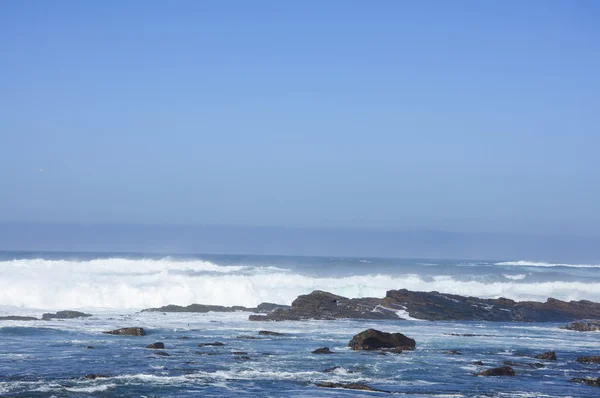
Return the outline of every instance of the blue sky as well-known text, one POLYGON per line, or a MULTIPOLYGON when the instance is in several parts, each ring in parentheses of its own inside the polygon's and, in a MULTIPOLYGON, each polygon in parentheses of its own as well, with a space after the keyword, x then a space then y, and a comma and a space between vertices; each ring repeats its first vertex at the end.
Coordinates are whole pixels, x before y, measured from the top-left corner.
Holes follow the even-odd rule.
POLYGON ((0 3, 0 221, 270 225, 292 227, 434 229, 464 232, 522 232, 600 236, 600 168, 598 161, 600 138, 600 6, 596 1, 414 1, 247 2, 239 1, 117 2, 21 1, 0 3))

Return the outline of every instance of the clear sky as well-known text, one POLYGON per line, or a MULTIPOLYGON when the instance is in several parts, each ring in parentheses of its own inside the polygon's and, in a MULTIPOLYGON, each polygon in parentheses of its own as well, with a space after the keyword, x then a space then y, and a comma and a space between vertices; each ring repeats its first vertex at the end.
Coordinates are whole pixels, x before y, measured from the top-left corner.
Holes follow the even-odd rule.
POLYGON ((193 1, 0 1, 0 221, 95 222, 269 225, 292 227, 417 228, 470 232, 542 232, 600 236, 600 1, 193 1))

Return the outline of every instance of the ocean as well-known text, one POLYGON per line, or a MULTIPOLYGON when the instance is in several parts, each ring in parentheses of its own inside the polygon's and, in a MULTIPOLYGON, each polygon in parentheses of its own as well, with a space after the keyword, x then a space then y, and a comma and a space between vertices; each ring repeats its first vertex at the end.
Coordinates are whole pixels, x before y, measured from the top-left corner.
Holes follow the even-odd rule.
POLYGON ((101 397, 272 396, 383 396, 389 393, 320 388, 315 385, 322 382, 358 383, 410 397, 598 397, 600 389, 568 381, 575 377, 600 377, 600 365, 577 363, 578 355, 600 355, 600 332, 580 333, 559 328, 565 324, 547 323, 437 322, 417 320, 361 320, 249 322, 249 312, 169 313, 140 311, 169 304, 188 305, 193 303, 252 307, 264 302, 290 304, 298 296, 319 289, 347 297, 384 297, 387 290, 401 288, 481 297, 544 301, 548 298, 600 301, 600 265, 500 259, 490 261, 222 255, 166 255, 123 253, 0 252, 0 317, 10 315, 41 317, 42 313, 76 309, 93 315, 87 318, 22 321, 0 320, 0 395, 14 397, 101 397), (399 354, 379 355, 373 352, 353 352, 346 345, 357 332, 370 328, 402 333, 416 340, 417 349, 399 354), (473 374, 509 361, 532 364, 532 356, 550 350, 555 351, 559 360, 543 363, 543 367, 515 366, 516 377, 477 377, 473 374), (148 335, 137 337, 106 335, 103 331, 132 326, 144 327, 148 335), (145 345, 162 341, 169 356, 158 355, 145 345), (310 354, 313 349, 329 346, 334 355, 310 354), (277 331, 284 336, 258 336, 260 330, 277 331), (221 341, 223 346, 198 347, 203 343, 221 341), (102 374, 107 378, 85 379, 86 374, 102 374))

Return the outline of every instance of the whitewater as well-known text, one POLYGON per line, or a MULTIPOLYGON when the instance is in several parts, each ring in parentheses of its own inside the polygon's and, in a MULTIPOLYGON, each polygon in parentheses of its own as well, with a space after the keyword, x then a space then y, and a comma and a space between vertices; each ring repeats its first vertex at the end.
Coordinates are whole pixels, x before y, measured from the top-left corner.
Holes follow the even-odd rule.
POLYGON ((314 290, 323 290, 348 297, 383 297, 387 290, 404 288, 417 291, 429 291, 490 298, 506 297, 516 300, 531 300, 544 301, 549 297, 565 300, 586 300, 600 301, 600 265, 559 264, 528 261, 404 260, 389 259, 325 257, 231 256, 164 256, 133 254, 11 253, 0 253, 0 306, 25 309, 139 309, 170 304, 187 305, 194 303, 231 306, 236 305, 251 307, 263 302, 290 304, 299 295, 309 293, 314 290))
POLYGON ((385 396, 389 394, 318 387, 320 383, 359 383, 411 397, 597 397, 597 388, 573 382, 573 378, 597 377, 597 365, 577 362, 579 356, 600 354, 599 332, 582 333, 561 328, 563 323, 542 322, 538 323, 416 320, 407 310, 395 309, 401 320, 364 320, 358 319, 263 322, 249 321, 252 312, 169 313, 139 311, 145 308, 174 304, 242 305, 249 308, 263 302, 289 304, 298 296, 320 289, 348 297, 383 297, 387 290, 401 288, 485 297, 544 301, 548 298, 600 301, 600 267, 590 264, 551 263, 533 259, 459 260, 217 255, 161 255, 133 253, 42 253, 0 252, 0 317, 10 315, 0 321, 0 396, 14 397, 233 396, 313 397, 330 396, 385 396), (416 340, 416 349, 398 354, 352 351, 347 345, 354 335, 368 328, 404 334, 416 340), (474 377, 483 370, 504 365, 505 361, 515 362, 515 378, 474 377), (42 313, 60 310, 82 310, 90 316, 70 319, 41 319, 42 313), (144 327, 145 336, 121 336, 102 333, 124 327, 144 327), (559 359, 534 365, 535 355, 553 349, 559 359), (335 355, 315 355, 313 349, 328 347, 335 355), (145 347, 156 342, 164 343, 164 349, 154 350, 145 347), (262 335, 260 330, 270 330, 281 335, 262 335), (222 345, 205 347, 205 342, 222 345))

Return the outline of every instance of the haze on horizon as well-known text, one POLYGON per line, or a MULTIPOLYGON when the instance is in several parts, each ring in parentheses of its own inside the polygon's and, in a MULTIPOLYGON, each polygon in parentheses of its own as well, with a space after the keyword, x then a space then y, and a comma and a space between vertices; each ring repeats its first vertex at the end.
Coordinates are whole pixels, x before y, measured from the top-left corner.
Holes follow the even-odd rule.
POLYGON ((0 222, 166 224, 278 226, 303 229, 443 230, 461 233, 540 234, 600 237, 600 168, 597 161, 600 144, 600 4, 594 1, 462 2, 260 2, 182 1, 174 3, 146 2, 45 2, 23 1, 0 3, 0 222))

